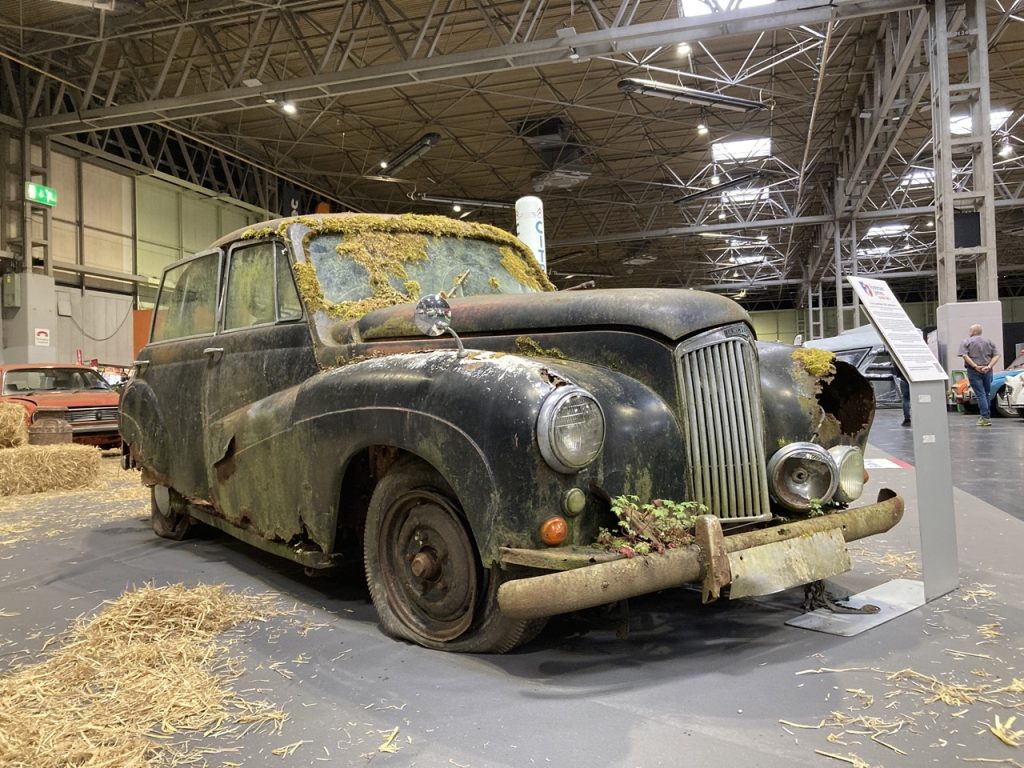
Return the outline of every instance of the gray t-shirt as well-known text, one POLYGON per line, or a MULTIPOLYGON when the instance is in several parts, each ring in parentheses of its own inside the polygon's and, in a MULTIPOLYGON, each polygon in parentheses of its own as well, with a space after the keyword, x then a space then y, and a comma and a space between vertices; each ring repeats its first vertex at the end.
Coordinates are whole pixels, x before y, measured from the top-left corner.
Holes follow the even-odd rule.
POLYGON ((978 366, 983 366, 988 364, 997 353, 996 347, 991 341, 984 337, 979 335, 966 338, 961 342, 958 353, 959 356, 967 355, 978 366))

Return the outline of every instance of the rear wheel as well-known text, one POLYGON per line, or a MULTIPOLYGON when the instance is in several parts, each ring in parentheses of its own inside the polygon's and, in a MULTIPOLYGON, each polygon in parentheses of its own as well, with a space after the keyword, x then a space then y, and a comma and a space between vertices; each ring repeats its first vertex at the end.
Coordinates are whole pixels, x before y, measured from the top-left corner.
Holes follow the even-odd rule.
POLYGON ((173 489, 160 485, 156 485, 151 488, 151 521, 154 532, 159 536, 172 540, 179 541, 188 537, 192 528, 192 522, 185 509, 185 499, 173 489))
POLYGON ((1007 386, 1002 386, 997 392, 993 398, 992 405, 992 410, 1002 417, 1017 417, 1017 412, 1016 408, 1010 405, 1009 398, 1009 392, 1007 386))
POLYGON ((366 578, 384 632, 429 648, 459 652, 502 653, 537 635, 545 621, 508 620, 499 611, 496 598, 501 579, 499 568, 484 569, 460 507, 448 485, 429 465, 411 458, 398 461, 376 487, 368 509, 364 541, 366 578))

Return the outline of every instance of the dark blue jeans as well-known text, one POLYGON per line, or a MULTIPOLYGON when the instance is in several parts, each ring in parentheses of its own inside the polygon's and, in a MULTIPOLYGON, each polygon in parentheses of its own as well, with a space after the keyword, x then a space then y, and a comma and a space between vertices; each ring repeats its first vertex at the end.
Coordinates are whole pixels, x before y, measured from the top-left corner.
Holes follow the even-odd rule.
POLYGON ((909 421, 911 417, 910 388, 910 383, 903 379, 897 379, 898 384, 901 391, 902 408, 904 420, 909 421))
POLYGON ((993 375, 991 370, 984 373, 978 371, 974 369, 967 369, 967 376, 977 401, 981 416, 987 419, 991 417, 991 387, 993 375))

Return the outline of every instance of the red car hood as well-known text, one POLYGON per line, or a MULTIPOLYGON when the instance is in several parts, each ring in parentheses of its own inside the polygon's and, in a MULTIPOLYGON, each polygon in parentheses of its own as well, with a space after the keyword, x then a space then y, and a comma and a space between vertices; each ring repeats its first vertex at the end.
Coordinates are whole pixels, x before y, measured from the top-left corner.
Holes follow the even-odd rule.
POLYGON ((117 407, 119 397, 117 392, 80 390, 72 392, 41 392, 22 395, 3 397, 4 401, 21 401, 33 404, 39 408, 47 409, 51 408, 60 409, 82 407, 117 407))

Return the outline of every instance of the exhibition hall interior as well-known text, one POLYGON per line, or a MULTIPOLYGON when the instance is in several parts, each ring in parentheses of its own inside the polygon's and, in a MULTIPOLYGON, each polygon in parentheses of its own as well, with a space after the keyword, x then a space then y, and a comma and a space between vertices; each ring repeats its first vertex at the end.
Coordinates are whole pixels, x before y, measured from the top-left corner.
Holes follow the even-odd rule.
POLYGON ((1024 0, 0 0, 0 766, 453 766, 457 768, 725 766, 1024 766, 1024 154, 1024 0))

